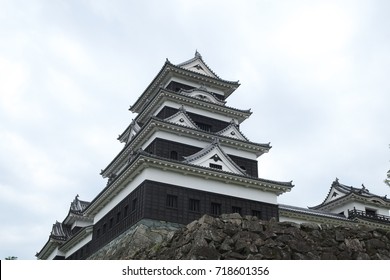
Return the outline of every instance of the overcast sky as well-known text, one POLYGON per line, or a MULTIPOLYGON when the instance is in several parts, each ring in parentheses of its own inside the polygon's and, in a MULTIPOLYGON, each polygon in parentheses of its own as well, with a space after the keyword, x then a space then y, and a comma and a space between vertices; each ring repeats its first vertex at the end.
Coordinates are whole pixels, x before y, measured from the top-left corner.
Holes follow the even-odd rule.
POLYGON ((92 200, 106 184, 99 174, 123 147, 116 139, 135 116, 128 110, 162 67, 167 57, 174 64, 193 58, 196 49, 213 71, 226 80, 239 80, 241 85, 228 100, 227 105, 241 109, 252 109, 253 114, 240 128, 252 142, 271 143, 272 150, 259 158, 259 175, 264 178, 285 181, 293 180, 294 190, 279 197, 279 202, 303 207, 317 205, 323 201, 333 180, 338 177, 341 183, 358 187, 363 183, 370 191, 381 195, 390 194, 390 190, 383 182, 390 165, 390 108, 390 1, 384 1, 176 1, 34 1, 0 0, 0 259, 14 255, 21 259, 33 259, 48 239, 53 222, 63 221, 76 194, 83 200, 92 200))

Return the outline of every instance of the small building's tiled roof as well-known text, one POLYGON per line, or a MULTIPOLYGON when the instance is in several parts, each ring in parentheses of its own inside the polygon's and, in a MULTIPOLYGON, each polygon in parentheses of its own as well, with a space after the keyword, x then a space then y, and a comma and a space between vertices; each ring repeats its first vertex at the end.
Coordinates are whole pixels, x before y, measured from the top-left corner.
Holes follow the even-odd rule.
POLYGON ((386 204, 390 206, 390 199, 388 199, 386 195, 384 196, 380 196, 372 193, 362 184, 362 188, 358 188, 341 184, 337 178, 332 184, 324 201, 321 204, 308 208, 313 209, 320 209, 325 206, 327 206, 352 196, 357 197, 364 199, 368 199, 372 201, 375 200, 381 201, 386 204), (336 190, 344 195, 337 198, 330 200, 330 195, 336 190))
POLYGON ((77 214, 81 214, 84 210, 89 204, 90 202, 79 200, 79 195, 76 195, 76 196, 72 203, 71 202, 70 210, 72 213, 77 214))
POLYGON ((57 221, 55 222, 57 223, 53 224, 53 225, 50 237, 56 240, 62 241, 66 241, 71 235, 71 231, 70 227, 61 223, 57 221))
POLYGON ((337 214, 323 211, 300 207, 282 204, 279 204, 279 209, 287 211, 300 213, 310 215, 324 217, 341 220, 343 220, 350 221, 343 215, 337 214))

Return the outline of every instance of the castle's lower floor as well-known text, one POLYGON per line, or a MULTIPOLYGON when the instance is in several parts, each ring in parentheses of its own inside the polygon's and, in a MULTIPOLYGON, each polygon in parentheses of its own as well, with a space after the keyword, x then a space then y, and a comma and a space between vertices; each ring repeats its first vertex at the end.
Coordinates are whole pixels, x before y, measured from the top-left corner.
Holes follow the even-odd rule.
POLYGON ((146 180, 121 201, 103 217, 93 225, 92 236, 91 240, 66 257, 62 256, 55 257, 55 259, 85 259, 140 221, 144 219, 158 220, 184 225, 189 223, 194 220, 199 219, 202 215, 207 214, 214 216, 218 216, 224 213, 238 213, 241 215, 249 215, 256 216, 263 220, 269 220, 273 218, 279 219, 278 214, 278 205, 209 192, 154 181, 146 180))

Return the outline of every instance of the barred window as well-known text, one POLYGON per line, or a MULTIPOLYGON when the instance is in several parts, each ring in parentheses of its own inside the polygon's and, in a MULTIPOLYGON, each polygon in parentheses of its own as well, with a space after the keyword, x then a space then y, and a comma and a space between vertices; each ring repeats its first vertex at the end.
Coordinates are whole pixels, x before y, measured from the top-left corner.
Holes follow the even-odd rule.
POLYGON ((178 158, 178 153, 175 151, 171 151, 170 154, 170 159, 177 160, 178 158))
POLYGON ((232 213, 237 213, 241 215, 241 207, 232 206, 232 213))
POLYGON ((213 215, 217 215, 217 216, 221 215, 221 204, 217 203, 211 203, 211 214, 213 215))
POLYGON ((260 219, 262 218, 261 211, 257 210, 252 210, 252 216, 254 216, 260 219))
POLYGON ((124 208, 124 217, 127 217, 128 213, 128 209, 129 207, 127 204, 124 208))
POLYGON ((189 199, 189 210, 192 211, 196 212, 200 212, 200 200, 194 199, 189 199))
POLYGON ((222 165, 221 165, 210 163, 209 166, 211 168, 222 170, 222 165))
POLYGON ((196 125, 202 130, 209 132, 211 131, 211 125, 205 124, 200 122, 196 122, 196 125))
POLYGON ((167 195, 166 204, 167 207, 172 208, 178 208, 178 199, 176 195, 167 195))
POLYGON ((132 202, 132 212, 136 210, 137 204, 137 198, 134 198, 132 202))

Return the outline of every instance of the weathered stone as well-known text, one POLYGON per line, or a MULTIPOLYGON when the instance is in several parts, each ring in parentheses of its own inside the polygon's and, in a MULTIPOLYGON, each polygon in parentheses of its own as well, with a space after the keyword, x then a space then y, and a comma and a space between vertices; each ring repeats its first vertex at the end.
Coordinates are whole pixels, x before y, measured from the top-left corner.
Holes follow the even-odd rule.
POLYGON ((234 246, 235 251, 240 253, 244 251, 245 248, 248 247, 248 243, 245 241, 241 239, 238 239, 235 244, 235 248, 234 246))
POLYGON ((251 221, 247 220, 243 220, 242 225, 242 229, 250 231, 257 233, 259 232, 263 232, 264 229, 262 224, 255 220, 253 221, 252 219, 251 221))
POLYGON ((345 233, 341 230, 336 230, 335 235, 335 240, 338 241, 344 241, 345 237, 345 233))
POLYGON ((220 217, 224 222, 227 221, 234 219, 239 219, 241 220, 242 218, 240 214, 238 213, 230 213, 228 214, 222 214, 220 217))
POLYGON ((384 249, 386 248, 386 244, 382 241, 378 239, 372 239, 365 241, 366 246, 366 250, 368 254, 375 254, 375 250, 376 251, 379 249, 384 249))
POLYGON ((245 250, 247 254, 248 253, 250 254, 253 253, 257 253, 258 251, 257 246, 254 244, 249 244, 249 246, 247 246, 245 250))
POLYGON ((322 252, 321 259, 324 260, 337 260, 337 258, 334 253, 330 252, 324 252, 323 254, 322 252))
POLYGON ((356 253, 353 257, 353 259, 358 260, 369 260, 371 259, 367 253, 361 252, 356 253))
POLYGON ((343 250, 345 251, 341 251, 337 256, 337 259, 342 260, 350 260, 352 257, 352 252, 349 250, 343 250))
POLYGON ((344 241, 346 246, 349 250, 354 251, 362 252, 363 250, 363 248, 360 242, 357 238, 353 238, 355 239, 345 239, 345 241, 344 241))
POLYGON ((300 226, 301 229, 305 231, 309 231, 318 230, 320 229, 320 226, 318 224, 314 223, 302 223, 300 226))
POLYGON ((238 229, 238 227, 232 224, 225 224, 224 229, 223 227, 223 232, 228 235, 231 236, 232 236, 237 233, 238 229))
POLYGON ((274 220, 270 221, 259 220, 255 217, 247 216, 242 217, 237 214, 227 214, 220 218, 216 218, 206 215, 184 227, 177 226, 169 223, 149 220, 137 224, 94 253, 89 259, 205 259, 233 259, 237 260, 252 259, 372 259, 390 259, 390 232, 383 229, 375 229, 358 225, 349 225, 348 227, 328 225, 304 224, 298 226, 294 223, 287 222, 279 223, 274 220))
POLYGON ((242 260, 246 259, 247 258, 243 255, 239 253, 235 252, 229 252, 224 255, 224 259, 229 260, 229 259, 242 260))
POLYGON ((196 220, 192 222, 187 225, 186 227, 188 231, 193 231, 197 228, 199 224, 197 220, 196 220))
POLYGON ((213 225, 215 222, 215 218, 206 214, 202 216, 198 221, 199 224, 201 225, 206 224, 213 225))
POLYGON ((220 259, 221 254, 214 248, 210 248, 209 246, 198 246, 200 247, 195 247, 191 250, 187 256, 187 259, 190 259, 195 260, 193 259, 200 260, 216 260, 220 259))
POLYGON ((225 243, 222 243, 219 249, 222 253, 227 252, 232 250, 232 248, 229 244, 225 243))

